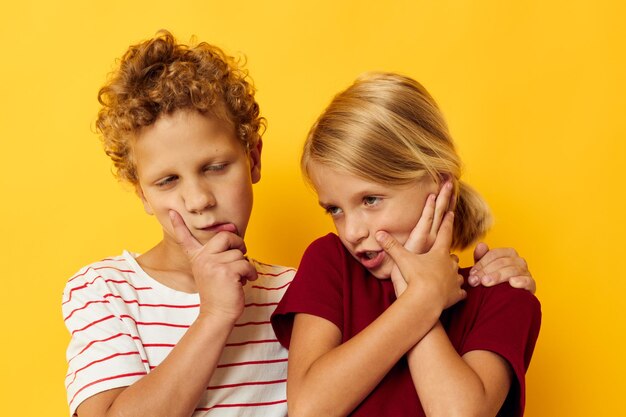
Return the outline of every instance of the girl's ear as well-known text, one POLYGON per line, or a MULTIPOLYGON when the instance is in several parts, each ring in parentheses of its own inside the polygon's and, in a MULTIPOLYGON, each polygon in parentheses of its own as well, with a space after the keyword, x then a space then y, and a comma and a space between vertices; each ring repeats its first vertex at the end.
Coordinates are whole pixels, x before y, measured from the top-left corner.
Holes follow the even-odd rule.
POLYGON ((451 180, 452 178, 451 174, 447 173, 440 173, 439 175, 440 187, 442 187, 446 182, 451 180))
POLYGON ((137 195, 141 200, 144 207, 145 212, 149 215, 153 215, 154 213, 143 192, 140 185, 136 184, 138 185, 135 185, 135 191, 137 195))
POLYGON ((261 159, 262 147, 263 145, 260 137, 257 144, 249 150, 250 165, 251 179, 253 184, 259 182, 261 175, 261 159))

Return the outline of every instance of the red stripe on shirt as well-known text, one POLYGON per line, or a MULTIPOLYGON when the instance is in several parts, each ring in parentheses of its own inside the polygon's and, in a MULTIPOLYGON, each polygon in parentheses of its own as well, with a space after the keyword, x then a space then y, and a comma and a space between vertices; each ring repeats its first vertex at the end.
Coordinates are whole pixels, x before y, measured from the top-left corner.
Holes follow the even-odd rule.
POLYGON ((254 325, 263 325, 272 323, 269 321, 264 321, 262 322, 255 322, 237 323, 233 326, 236 327, 242 327, 254 325))
POLYGON ((135 271, 131 270, 120 269, 112 266, 103 266, 99 267, 91 267, 87 268, 84 272, 76 275, 72 277, 68 280, 68 283, 75 279, 84 275, 91 270, 111 269, 126 273, 135 273, 135 271))
MULTIPOLYGON (((83 370, 97 363, 103 362, 116 357, 121 356, 137 355, 141 354, 137 351, 133 351, 131 352, 127 352, 117 353, 91 362, 73 372, 74 378, 65 386, 67 390, 73 384, 76 379, 77 374, 83 370)), ((71 373, 66 375, 66 378, 71 375, 71 373)))
POLYGON ((107 304, 109 302, 106 300, 93 300, 95 301, 90 301, 88 302, 84 305, 83 306, 76 309, 72 310, 68 316, 64 317, 64 321, 68 320, 76 311, 82 310, 88 307, 89 305, 97 303, 103 303, 107 304))
POLYGON ((258 271, 258 275, 264 276, 268 276, 277 277, 282 275, 288 272, 295 272, 295 269, 287 269, 278 273, 259 272, 258 271))
POLYGON ((267 360, 257 361, 253 361, 239 362, 216 365, 218 366, 215 368, 235 367, 239 366, 258 365, 269 364, 274 363, 287 362, 288 358, 280 358, 282 359, 267 360))
POLYGON ((86 326, 82 328, 74 330, 71 334, 72 336, 76 333, 80 332, 94 325, 99 323, 116 317, 114 315, 110 315, 90 323, 86 326))
POLYGON ((136 376, 141 376, 146 375, 146 374, 145 370, 144 372, 139 372, 124 374, 117 375, 105 378, 100 379, 92 382, 84 386, 77 391, 74 395, 70 401, 70 405, 72 404, 78 394, 85 389, 96 384, 110 380, 127 377, 136 376))
MULTIPOLYGON (((179 309, 194 308, 198 308, 200 304, 184 305, 155 304, 139 303, 139 300, 124 300, 121 296, 110 293, 103 295, 104 299, 110 297, 119 299, 127 304, 136 304, 140 307, 147 307, 168 308, 179 309)), ((65 320, 69 319, 75 312, 87 308, 90 304, 99 303, 109 303, 105 300, 96 300, 94 301, 88 301, 85 305, 74 310, 66 317, 63 319, 65 320)))
POLYGON ((158 344, 154 343, 156 344, 143 344, 144 347, 167 347, 172 348, 176 345, 174 344, 169 344, 161 343, 163 344, 158 344))
POLYGON ((180 328, 189 328, 190 326, 191 325, 178 324, 162 322, 141 322, 134 320, 136 319, 129 315, 120 315, 120 318, 127 318, 133 321, 136 325, 151 326, 162 326, 180 328))
POLYGON ((251 344, 273 343, 277 343, 279 341, 275 339, 268 339, 266 340, 256 340, 241 342, 233 343, 229 343, 225 344, 225 346, 230 347, 241 346, 251 344))
POLYGON ((156 307, 173 308, 177 309, 196 308, 200 306, 200 304, 182 305, 158 304, 139 303, 139 300, 124 300, 121 296, 110 293, 103 296, 104 297, 112 297, 117 298, 121 300, 127 304, 136 304, 141 307, 156 307))
POLYGON ((259 381, 247 382, 232 384, 221 385, 215 386, 211 386, 207 387, 207 390, 211 390, 229 388, 240 387, 245 386, 264 385, 268 385, 282 383, 286 382, 286 379, 280 379, 282 380, 264 381, 259 381))
POLYGON ((288 286, 292 282, 289 282, 279 287, 265 287, 254 285, 251 287, 253 288, 265 290, 279 290, 288 286))
POLYGON ((245 407, 255 407, 275 405, 285 403, 288 401, 285 399, 283 400, 279 400, 270 402, 248 403, 244 403, 222 404, 217 404, 211 407, 205 408, 196 408, 195 411, 208 411, 214 408, 218 408, 245 407))
POLYGON ((70 359, 68 360, 68 364, 76 357, 81 354, 89 348, 94 344, 96 343, 109 341, 118 337, 122 336, 126 336, 130 337, 135 340, 140 340, 140 338, 136 336, 133 336, 128 333, 119 333, 117 334, 104 339, 93 340, 83 348, 83 349, 70 359))
POLYGON ((127 284, 133 288, 137 291, 144 290, 151 290, 153 287, 136 287, 131 284, 125 280, 119 280, 105 279, 99 274, 94 280, 83 285, 78 287, 73 288, 70 290, 68 299, 61 304, 63 305, 71 301, 72 295, 74 291, 80 290, 85 288, 94 283, 97 279, 102 279, 106 282, 110 283, 127 284))

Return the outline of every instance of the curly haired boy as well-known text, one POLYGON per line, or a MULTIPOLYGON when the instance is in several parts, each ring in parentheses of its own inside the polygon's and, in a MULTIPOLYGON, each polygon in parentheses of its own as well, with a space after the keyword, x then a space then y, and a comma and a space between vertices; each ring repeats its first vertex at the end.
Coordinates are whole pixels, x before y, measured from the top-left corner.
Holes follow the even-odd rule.
POLYGON ((165 30, 152 39, 130 47, 98 97, 102 106, 97 121, 106 152, 114 162, 117 176, 133 185, 148 214, 155 216, 163 230, 163 237, 153 248, 138 256, 129 252, 86 266, 67 282, 63 297, 63 315, 72 337, 67 352, 69 370, 65 381, 71 413, 81 416, 189 416, 195 413, 244 416, 251 415, 286 416, 285 386, 287 351, 278 344, 268 319, 295 272, 290 268, 268 265, 245 257, 244 237, 252 207, 252 185, 260 180, 261 135, 264 124, 247 75, 232 59, 216 47, 203 42, 191 47, 179 43, 165 30))

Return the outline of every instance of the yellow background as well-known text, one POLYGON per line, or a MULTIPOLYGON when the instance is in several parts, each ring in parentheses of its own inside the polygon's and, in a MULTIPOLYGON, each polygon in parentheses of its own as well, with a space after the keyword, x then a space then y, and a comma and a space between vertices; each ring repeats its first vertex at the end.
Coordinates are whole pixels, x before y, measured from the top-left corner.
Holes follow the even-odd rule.
POLYGON ((226 1, 25 1, 5 2, 0 13, 0 194, 1 311, 0 408, 1 415, 62 416, 67 414, 64 386, 66 333, 59 308, 64 281, 86 263, 129 249, 143 252, 158 240, 161 232, 153 218, 146 216, 133 192, 115 182, 93 127, 97 109, 96 92, 124 49, 166 27, 185 42, 194 34, 237 55, 245 54, 258 90, 258 99, 269 122, 263 158, 263 179, 256 189, 255 209, 247 238, 251 254, 265 261, 295 265, 308 241, 332 228, 297 172, 299 149, 309 125, 333 95, 366 69, 402 71, 421 81, 440 102, 466 165, 466 179, 483 192, 493 209, 497 223, 487 240, 492 246, 514 246, 528 260, 537 282, 544 315, 542 330, 528 376, 527 416, 626 416, 625 306, 626 282, 623 272, 625 221, 626 114, 625 6, 621 0, 504 2, 496 0, 460 1, 226 1))

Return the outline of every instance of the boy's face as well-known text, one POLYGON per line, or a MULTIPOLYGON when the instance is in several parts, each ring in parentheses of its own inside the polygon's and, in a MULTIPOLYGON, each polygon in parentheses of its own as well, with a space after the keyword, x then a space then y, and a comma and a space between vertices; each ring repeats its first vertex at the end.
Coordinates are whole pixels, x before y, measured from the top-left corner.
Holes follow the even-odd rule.
POLYGON ((260 180, 260 166, 261 142, 247 153, 232 126, 215 118, 190 110, 179 110, 170 115, 163 115, 153 124, 140 130, 134 143, 133 152, 138 178, 137 191, 148 214, 154 214, 163 228, 165 241, 175 242, 169 211, 174 210, 181 215, 193 236, 203 245, 220 230, 231 230, 234 225, 238 236, 244 237, 251 212, 253 200, 252 184, 260 180))
POLYGON ((390 278, 394 263, 382 249, 375 238, 375 233, 381 230, 389 233, 402 244, 405 244, 411 232, 418 222, 429 194, 438 192, 438 185, 429 177, 403 186, 390 186, 368 181, 350 174, 313 162, 309 162, 309 175, 318 195, 320 205, 332 216, 337 232, 342 242, 355 259, 371 272, 376 278, 383 279, 390 278))

